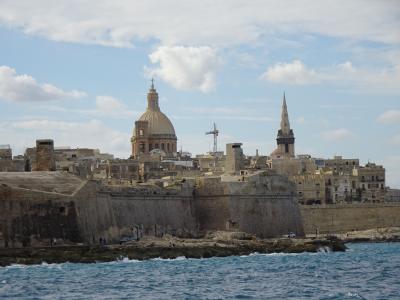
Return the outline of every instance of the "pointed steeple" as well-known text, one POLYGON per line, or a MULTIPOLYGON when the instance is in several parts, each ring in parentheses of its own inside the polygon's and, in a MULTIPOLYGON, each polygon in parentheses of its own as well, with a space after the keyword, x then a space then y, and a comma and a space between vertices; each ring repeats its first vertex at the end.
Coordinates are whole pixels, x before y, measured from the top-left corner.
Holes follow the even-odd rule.
POLYGON ((281 118, 281 125, 280 123, 282 133, 287 135, 288 134, 290 133, 290 126, 288 113, 287 108, 286 100, 285 96, 285 92, 284 91, 283 100, 281 118))
POLYGON ((149 110, 156 111, 160 111, 158 94, 154 86, 154 80, 152 77, 151 81, 151 85, 149 91, 147 95, 148 105, 147 109, 149 110))

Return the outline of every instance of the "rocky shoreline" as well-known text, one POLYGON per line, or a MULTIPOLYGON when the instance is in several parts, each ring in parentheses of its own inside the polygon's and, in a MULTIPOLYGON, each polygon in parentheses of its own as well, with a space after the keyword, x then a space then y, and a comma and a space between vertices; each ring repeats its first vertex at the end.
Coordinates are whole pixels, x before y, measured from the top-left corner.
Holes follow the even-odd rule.
POLYGON ((122 245, 88 246, 80 245, 31 248, 6 248, 0 249, 0 266, 5 266, 13 264, 24 264, 28 265, 46 263, 62 263, 66 262, 77 263, 85 263, 106 262, 118 260, 125 258, 140 260, 144 260, 156 258, 173 259, 178 257, 195 258, 224 257, 229 256, 248 255, 252 253, 293 253, 327 251, 345 251, 346 247, 344 241, 337 239, 326 238, 320 239, 292 239, 286 238, 265 240, 255 238, 242 233, 238 238, 230 234, 220 233, 210 237, 199 239, 179 239, 172 237, 165 237, 161 239, 153 238, 145 238, 139 241, 133 241, 122 245))

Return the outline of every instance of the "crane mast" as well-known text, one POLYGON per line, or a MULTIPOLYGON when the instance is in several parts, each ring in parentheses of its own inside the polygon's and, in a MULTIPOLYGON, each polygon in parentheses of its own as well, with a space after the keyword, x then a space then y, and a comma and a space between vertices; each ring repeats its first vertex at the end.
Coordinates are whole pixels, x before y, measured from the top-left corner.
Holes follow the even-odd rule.
POLYGON ((213 123, 213 130, 206 132, 206 135, 213 135, 214 140, 213 149, 213 153, 215 156, 218 150, 217 145, 217 139, 219 132, 215 123, 213 123))

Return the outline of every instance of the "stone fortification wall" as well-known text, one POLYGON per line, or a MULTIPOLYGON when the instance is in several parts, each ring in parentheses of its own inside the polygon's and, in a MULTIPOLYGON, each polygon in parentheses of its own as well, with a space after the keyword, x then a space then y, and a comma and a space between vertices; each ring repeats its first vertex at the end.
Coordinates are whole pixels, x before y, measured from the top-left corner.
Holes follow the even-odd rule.
POLYGON ((0 176, 0 246, 18 247, 25 245, 49 245, 52 238, 65 243, 71 242, 98 243, 101 237, 109 242, 118 242, 122 239, 133 239, 146 235, 160 236, 167 234, 183 237, 193 237, 210 230, 236 230, 245 231, 262 237, 277 236, 293 231, 302 236, 303 231, 301 226, 299 209, 294 194, 293 185, 279 175, 236 176, 218 177, 204 177, 198 180, 187 180, 170 188, 161 188, 154 186, 108 186, 96 181, 84 181, 75 176, 61 172, 34 172, 30 173, 5 173, 0 176))
POLYGON ((78 230, 75 204, 72 197, 55 193, 36 191, 11 187, 5 184, 0 184, 0 247, 12 247, 50 245, 50 241, 55 239, 67 243, 75 243, 83 241, 78 230))
POLYGON ((209 177, 198 179, 195 199, 196 211, 200 231, 215 230, 238 230, 255 234, 260 237, 274 237, 288 234, 290 232, 294 232, 300 236, 304 234, 299 207, 294 192, 294 185, 288 181, 286 177, 263 172, 257 175, 246 177, 239 176, 227 178, 209 177))
POLYGON ((108 241, 113 242, 118 242, 122 239, 134 239, 146 235, 150 235, 161 236, 165 234, 170 234, 182 237, 192 237, 197 235, 197 227, 193 203, 192 190, 183 188, 181 191, 173 189, 169 190, 153 187, 141 187, 137 188, 121 187, 97 187, 92 186, 82 190, 78 196, 76 204, 80 230, 85 241, 91 243, 98 243, 100 238, 104 238, 108 241))
POLYGON ((320 233, 337 233, 346 232, 354 230, 364 230, 376 228, 391 227, 400 227, 400 204, 392 204, 345 204, 339 205, 335 204, 329 205, 301 206, 301 212, 303 220, 305 232, 308 234, 314 234, 317 228, 320 233))

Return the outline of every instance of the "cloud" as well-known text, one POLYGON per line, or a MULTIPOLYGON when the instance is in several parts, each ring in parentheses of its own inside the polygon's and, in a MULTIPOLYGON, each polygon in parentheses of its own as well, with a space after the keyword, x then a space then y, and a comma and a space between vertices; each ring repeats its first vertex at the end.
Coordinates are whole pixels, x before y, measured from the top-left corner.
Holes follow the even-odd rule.
POLYGON ((53 138, 56 146, 67 146, 83 148, 85 147, 99 149, 103 152, 114 153, 117 157, 126 158, 130 156, 130 133, 123 132, 110 128, 100 121, 95 119, 87 121, 77 122, 59 121, 44 119, 31 119, 29 120, 0 123, 0 126, 6 130, 0 132, 0 140, 12 145, 14 153, 22 153, 26 147, 32 147, 35 143, 35 139, 46 138, 53 138))
POLYGON ((102 96, 97 96, 96 99, 94 108, 87 109, 83 109, 67 108, 59 106, 47 106, 42 109, 47 110, 53 112, 59 112, 72 114, 76 114, 94 117, 117 118, 119 119, 124 118, 133 118, 137 117, 141 113, 137 111, 129 110, 123 102, 118 99, 111 96, 104 95, 102 96))
POLYGON ((64 0, 55 1, 49 0, 26 1, 2 0, 0 14, 0 24, 13 28, 18 28, 27 34, 44 37, 50 40, 120 47, 132 47, 136 40, 159 40, 163 44, 173 45, 182 44, 222 45, 243 44, 257 41, 270 36, 313 34, 356 40, 363 40, 396 44, 400 42, 399 30, 400 26, 398 1, 372 1, 356 0, 350 1, 340 0, 318 1, 311 4, 309 0, 287 1, 260 0, 251 2, 244 0, 233 1, 229 0, 216 1, 208 0, 202 1, 190 0, 184 1, 174 0, 156 1, 158 0, 136 1, 129 0, 113 1, 102 0, 90 1, 64 0))
POLYGON ((26 74, 20 75, 17 74, 16 70, 7 66, 0 66, 0 99, 19 102, 40 101, 74 99, 79 99, 87 95, 83 92, 77 91, 75 90, 67 92, 50 84, 46 83, 40 84, 32 77, 26 74))
POLYGON ((391 124, 400 123, 400 110, 388 110, 379 116, 377 120, 379 123, 386 124, 391 124))
POLYGON ((261 76, 262 79, 273 83, 299 85, 322 83, 352 88, 356 88, 360 91, 374 92, 375 91, 386 93, 400 93, 400 65, 395 65, 390 68, 385 68, 380 70, 364 69, 355 67, 352 62, 348 61, 332 66, 326 67, 322 67, 316 70, 309 67, 301 61, 295 59, 293 62, 285 63, 278 63, 268 68, 261 76))
POLYGON ((323 132, 322 135, 323 139, 327 141, 341 141, 346 140, 350 138, 354 137, 354 135, 350 130, 343 128, 338 128, 340 129, 336 129, 328 131, 323 132))
POLYGON ((99 111, 103 111, 107 112, 111 110, 112 111, 117 110, 117 111, 122 109, 123 107, 122 103, 117 99, 111 96, 97 96, 96 99, 96 106, 99 111))
POLYGON ((303 85, 308 84, 317 83, 321 80, 319 76, 316 71, 305 66, 300 60, 295 60, 290 63, 278 63, 273 66, 268 68, 266 72, 262 74, 261 78, 274 83, 282 83, 298 85, 303 85))
POLYGON ((172 47, 162 46, 148 56, 153 64, 158 64, 158 67, 145 69, 146 75, 158 77, 167 82, 177 89, 184 90, 199 90, 206 93, 214 90, 216 84, 215 79, 215 74, 221 62, 215 49, 208 47, 188 47, 178 46, 172 47))
POLYGON ((227 120, 245 121, 256 122, 274 122, 278 119, 266 116, 264 111, 259 109, 255 109, 247 107, 238 107, 240 106, 232 107, 233 106, 225 107, 218 107, 214 106, 212 107, 192 107, 184 109, 182 115, 185 117, 179 116, 173 116, 174 119, 200 119, 227 120))

